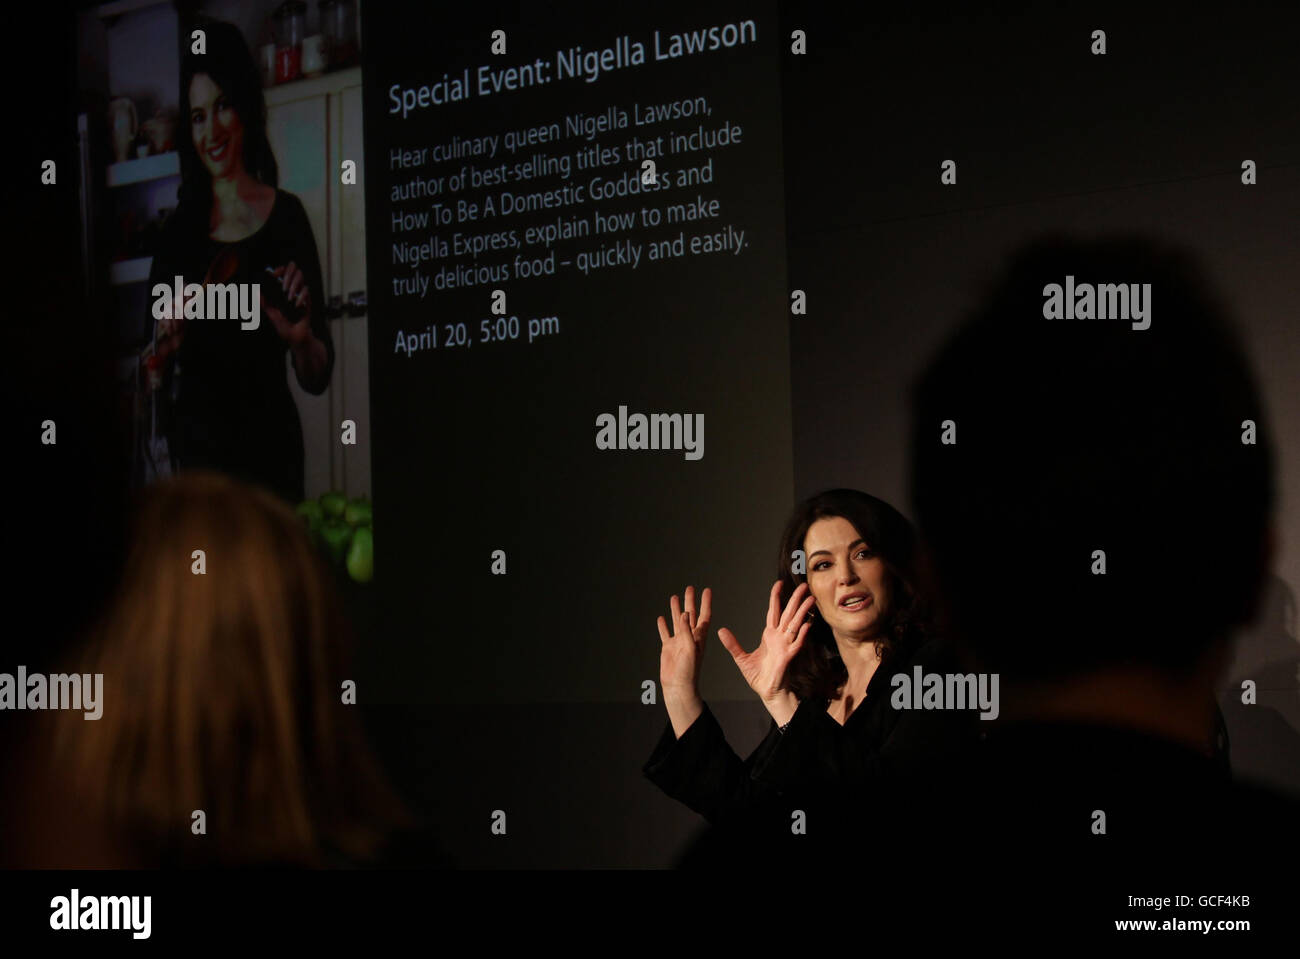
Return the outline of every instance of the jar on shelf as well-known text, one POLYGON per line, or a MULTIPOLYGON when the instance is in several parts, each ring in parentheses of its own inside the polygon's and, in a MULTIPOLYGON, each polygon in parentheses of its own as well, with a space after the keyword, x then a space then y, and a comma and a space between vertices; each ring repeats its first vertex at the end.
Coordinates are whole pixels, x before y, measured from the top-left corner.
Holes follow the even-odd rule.
POLYGON ((356 8, 353 0, 320 0, 318 5, 323 43, 323 50, 328 69, 334 70, 352 66, 359 62, 359 52, 356 37, 356 8))
POLYGON ((285 0, 274 12, 273 17, 276 46, 276 64, 275 79, 278 84, 298 79, 302 76, 302 45, 305 33, 306 7, 304 0, 285 0))

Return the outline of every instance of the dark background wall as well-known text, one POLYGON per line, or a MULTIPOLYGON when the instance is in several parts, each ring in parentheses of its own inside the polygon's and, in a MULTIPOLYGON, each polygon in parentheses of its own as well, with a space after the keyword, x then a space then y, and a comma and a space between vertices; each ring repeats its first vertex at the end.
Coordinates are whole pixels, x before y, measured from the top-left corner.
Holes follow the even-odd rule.
MULTIPOLYGON (((1252 713, 1223 698, 1238 775, 1300 792, 1300 699, 1293 588, 1300 579, 1300 445, 1300 330, 1294 321, 1300 296, 1296 226, 1300 221, 1300 91, 1288 26, 1262 4, 1206 16, 1181 9, 1110 13, 1091 5, 1077 16, 1038 12, 1030 7, 997 16, 851 12, 785 4, 783 23, 809 32, 809 54, 784 58, 783 111, 790 286, 809 293, 809 315, 791 318, 795 499, 838 484, 862 488, 906 511, 905 432, 909 384, 927 356, 959 322, 1016 245, 1049 228, 1089 234, 1141 231, 1178 242, 1198 255, 1234 310, 1274 420, 1280 478, 1279 551, 1264 617, 1240 636, 1232 679, 1251 674, 1260 682, 1260 706, 1252 713), (958 163, 957 186, 941 186, 938 166, 948 158, 958 163), (1241 160, 1256 160, 1259 186, 1240 186, 1241 160), (1107 56, 1089 54, 1093 28, 1107 31, 1107 56)), ((440 711, 436 723, 456 730, 454 754, 441 746, 423 782, 457 782, 438 793, 442 816, 467 860, 487 865, 662 866, 672 863, 700 822, 641 778, 639 767, 665 723, 662 707, 614 705, 440 711), (501 842, 486 833, 487 810, 499 799, 520 811, 520 832, 501 842)), ((762 739, 768 716, 734 681, 734 668, 717 644, 706 657, 704 692, 742 758, 762 739)), ((1231 558, 1170 558, 1189 563, 1188 575, 1209 577, 1207 565, 1231 558)), ((626 625, 655 654, 657 646, 648 620, 626 625)), ((755 517, 774 531, 779 518, 755 517)))
MULTIPOLYGON (((1017 13, 939 17, 917 11, 838 24, 813 58, 790 65, 786 85, 787 197, 791 283, 810 290, 811 314, 791 324, 796 497, 838 484, 863 488, 908 510, 904 458, 909 384, 926 357, 959 322, 1014 248, 1039 232, 1057 230, 1086 235, 1137 231, 1179 244, 1196 256, 1234 314, 1271 416, 1278 455, 1278 550, 1261 620, 1236 638, 1236 658, 1220 689, 1237 774, 1300 792, 1300 648, 1296 640, 1294 590, 1300 579, 1300 322, 1300 113, 1300 74, 1294 56, 1295 17, 1261 3, 1215 12, 1162 5, 1117 13, 1087 4, 1073 14, 1022 3, 1017 13), (1241 678, 1255 678, 1261 692, 1257 708, 1239 705, 1241 678), (1258 186, 1241 185, 1241 163, 1250 158, 1258 167, 1258 186), (957 162, 957 184, 939 185, 939 163, 957 162), (1107 55, 1089 53, 1093 29, 1106 30, 1107 55)), ((1233 557, 1169 557, 1210 588, 1213 567, 1233 557)), ((1190 524, 1221 521, 1207 514, 1187 517, 1190 524)))

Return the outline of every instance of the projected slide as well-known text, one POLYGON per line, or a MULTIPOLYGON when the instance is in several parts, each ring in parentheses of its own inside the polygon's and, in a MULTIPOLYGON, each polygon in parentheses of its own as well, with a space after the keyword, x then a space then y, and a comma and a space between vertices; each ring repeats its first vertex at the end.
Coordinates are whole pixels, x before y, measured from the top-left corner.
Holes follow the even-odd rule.
POLYGON ((466 14, 451 22, 430 12, 367 19, 366 150, 375 482, 403 517, 381 559, 387 636, 397 637, 394 662, 426 661, 432 671, 457 671, 457 683, 430 692, 410 670, 394 670, 378 680, 400 697, 624 700, 655 674, 654 645, 645 641, 646 599, 683 587, 669 541, 694 544, 685 555, 716 557, 718 599, 741 615, 762 609, 774 529, 789 506, 791 481, 788 346, 790 291, 786 288, 777 33, 773 6, 700 5, 687 15, 631 10, 588 23, 576 18, 508 22, 466 14), (458 616, 491 623, 487 636, 429 632, 448 596, 460 597, 458 616), (559 514, 579 519, 563 538, 541 523, 559 514), (541 610, 582 609, 577 623, 541 610))

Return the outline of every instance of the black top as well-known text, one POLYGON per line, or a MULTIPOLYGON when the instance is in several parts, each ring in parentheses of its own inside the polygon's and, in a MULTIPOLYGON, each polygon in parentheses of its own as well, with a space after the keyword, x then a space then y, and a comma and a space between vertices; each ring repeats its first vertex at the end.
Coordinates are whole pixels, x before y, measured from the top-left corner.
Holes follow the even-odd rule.
MULTIPOLYGON (((174 401, 162 425, 178 468, 213 468, 264 486, 295 503, 304 497, 304 458, 301 422, 286 376, 288 345, 279 337, 263 309, 257 330, 242 330, 238 319, 189 320, 163 392, 174 401)), ((310 393, 323 393, 333 369, 335 353, 324 311, 325 300, 319 259, 310 223, 299 199, 279 189, 270 214, 260 230, 233 244, 189 234, 176 216, 169 222, 151 269, 149 284, 174 284, 177 274, 187 283, 202 283, 218 253, 238 256, 237 270, 224 282, 269 284, 277 281, 264 270, 294 262, 306 275, 312 306, 312 331, 325 345, 329 361, 321 384, 299 384, 310 393)))
POLYGON ((1036 720, 1006 723, 991 731, 962 767, 980 801, 968 803, 968 812, 999 836, 998 844, 1030 856, 1041 850, 1057 857, 1072 849, 1107 848, 1110 855, 1158 856, 1164 859, 1187 852, 1202 860, 1217 852, 1240 858, 1246 845, 1268 849, 1285 834, 1295 840, 1300 826, 1300 806, 1275 792, 1235 781, 1219 756, 1173 741, 1130 728, 1071 721, 1036 720))
POLYGON ((976 740, 981 723, 975 710, 901 710, 891 706, 892 677, 920 665, 925 672, 961 672, 943 644, 935 640, 899 653, 878 668, 868 685, 865 698, 842 726, 826 712, 830 701, 802 700, 784 734, 773 720, 766 738, 743 763, 728 744, 708 705, 679 739, 669 722, 642 771, 654 784, 710 821, 716 829, 688 853, 681 865, 711 865, 757 857, 790 856, 800 860, 837 855, 850 834, 870 827, 873 814, 901 802, 976 740), (806 833, 794 831, 796 809, 805 813, 806 833))
POLYGON ((998 724, 952 772, 947 788, 937 790, 897 822, 897 832, 910 838, 890 859, 897 875, 924 883, 933 895, 940 881, 972 917, 1003 916, 1060 932, 1064 927, 1094 934, 1122 919, 1180 919, 1249 920, 1262 927, 1267 913, 1283 907, 1281 877, 1300 846, 1300 801, 1271 790, 1233 781, 1220 759, 1181 744, 1129 728, 1087 723, 1040 720, 998 724), (1129 896, 1190 896, 1191 899, 1159 911, 1133 908, 1129 896), (1202 909, 1195 898, 1215 894, 1249 897, 1251 904, 1202 909))

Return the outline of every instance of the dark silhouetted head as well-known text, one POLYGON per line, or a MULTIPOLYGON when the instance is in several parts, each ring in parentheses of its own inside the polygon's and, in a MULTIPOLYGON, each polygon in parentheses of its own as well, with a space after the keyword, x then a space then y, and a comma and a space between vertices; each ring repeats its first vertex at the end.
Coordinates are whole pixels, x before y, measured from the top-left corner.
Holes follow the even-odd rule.
POLYGON ((1179 672, 1193 669, 1212 646, 1253 615, 1266 567, 1274 490, 1269 432, 1247 360, 1231 332, 1225 307, 1201 280, 1202 270, 1186 254, 1140 237, 1090 241, 1050 236, 1022 250, 961 330, 947 342, 918 380, 913 399, 911 482, 917 527, 932 552, 935 584, 958 634, 984 667, 1020 678, 1051 679, 1130 664, 1179 672), (1076 290, 1086 284, 1150 284, 1150 327, 1141 330, 1125 319, 1045 319, 1046 288, 1071 278, 1076 290))

